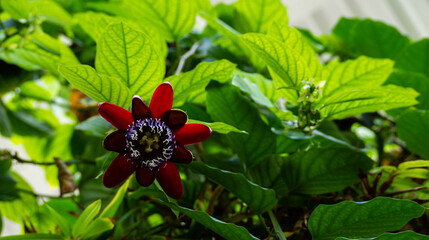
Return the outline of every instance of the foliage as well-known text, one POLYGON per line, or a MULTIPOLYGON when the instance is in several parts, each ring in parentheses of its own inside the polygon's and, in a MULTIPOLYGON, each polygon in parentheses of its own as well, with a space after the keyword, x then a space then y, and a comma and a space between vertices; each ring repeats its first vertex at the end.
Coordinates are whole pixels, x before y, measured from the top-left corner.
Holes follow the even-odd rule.
POLYGON ((288 26, 287 8, 278 0, 239 0, 233 4, 212 6, 209 0, 184 1, 178 0, 69 1, 59 0, 1 0, 0 11, 0 134, 15 144, 22 144, 30 159, 2 147, 0 151, 0 216, 20 224, 23 234, 0 238, 7 239, 287 239, 344 240, 349 239, 428 239, 428 215, 424 210, 429 200, 429 123, 429 104, 428 39, 413 41, 388 24, 370 19, 341 19, 329 35, 315 36, 306 30, 288 26), (190 164, 177 164, 185 193, 178 201, 168 197, 157 183, 143 189, 133 176, 116 188, 106 189, 100 178, 115 156, 102 148, 103 139, 115 129, 97 114, 97 104, 106 101, 130 110, 133 95, 138 95, 147 103, 158 85, 170 81, 174 91, 173 107, 187 113, 190 123, 200 123, 212 127, 213 133, 207 141, 189 146, 195 161, 190 164), (22 163, 42 166, 49 184, 60 189, 59 196, 43 196, 35 192, 26 180, 14 171, 22 163), (207 21, 207 27, 194 28, 197 16, 207 21))

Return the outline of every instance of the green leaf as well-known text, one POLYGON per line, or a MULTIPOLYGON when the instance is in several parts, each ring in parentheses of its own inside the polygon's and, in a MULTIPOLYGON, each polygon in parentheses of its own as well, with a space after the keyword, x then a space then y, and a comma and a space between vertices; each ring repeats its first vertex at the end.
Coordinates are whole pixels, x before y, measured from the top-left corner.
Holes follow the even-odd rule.
POLYGON ((232 126, 222 122, 217 122, 209 123, 191 119, 187 121, 189 122, 187 123, 198 123, 203 124, 210 127, 213 130, 211 131, 217 132, 223 134, 227 134, 233 132, 247 134, 249 134, 245 131, 243 131, 236 128, 232 126))
POLYGON ((111 218, 115 217, 115 215, 123 200, 125 196, 126 195, 130 180, 128 179, 119 189, 116 193, 114 197, 110 202, 105 208, 100 215, 99 218, 107 218, 105 217, 111 218))
POLYGON ((45 206, 48 210, 53 218, 60 228, 61 229, 64 236, 69 237, 71 236, 71 227, 67 220, 55 210, 51 207, 49 205, 45 205, 45 206))
POLYGON ((275 155, 266 159, 260 163, 255 167, 250 169, 249 172, 252 179, 255 183, 265 188, 269 188, 275 190, 278 195, 287 193, 287 187, 283 177, 283 166, 285 159, 277 155, 275 155))
POLYGON ((12 135, 12 130, 7 113, 7 112, 4 105, 2 101, 0 101, 0 134, 7 137, 11 137, 12 135))
POLYGON ((165 205, 169 207, 174 210, 178 211, 184 214, 210 229, 226 239, 233 240, 256 240, 258 239, 248 232, 244 227, 229 223, 224 222, 212 217, 205 212, 194 210, 179 206, 175 204, 165 202, 161 202, 165 205))
POLYGON ((124 23, 118 23, 109 25, 98 41, 96 59, 95 65, 98 73, 120 79, 123 84, 128 87, 133 95, 138 95, 144 98, 149 98, 155 89, 162 81, 165 71, 165 62, 156 50, 151 40, 148 36, 141 32, 134 30, 124 23))
POLYGON ((349 90, 337 93, 329 97, 324 98, 314 106, 316 108, 321 107, 320 113, 328 119, 340 119, 351 115, 355 115, 368 112, 372 112, 380 110, 386 110, 403 107, 411 106, 417 104, 416 98, 418 94, 415 90, 408 88, 404 88, 392 85, 387 86, 377 87, 363 89, 349 90))
POLYGON ((106 231, 113 229, 114 225, 108 218, 99 218, 97 219, 96 219, 87 226, 82 235, 82 239, 88 239, 99 235, 106 231))
POLYGON ((128 88, 120 81, 118 79, 100 75, 91 67, 86 65, 63 65, 59 67, 60 74, 64 77, 75 87, 93 99, 100 102, 108 102, 124 107, 128 107, 131 102, 131 94, 128 88))
POLYGON ((231 85, 221 86, 215 86, 215 84, 207 90, 207 111, 211 116, 213 120, 226 123, 249 133, 250 134, 229 133, 226 137, 230 147, 236 152, 241 160, 250 168, 256 165, 267 156, 275 152, 275 135, 272 133, 270 128, 262 121, 257 108, 241 95, 239 89, 231 85))
POLYGON ((429 149, 427 146, 426 141, 429 137, 429 112, 426 111, 410 110, 400 115, 396 122, 396 127, 399 138, 405 141, 407 148, 411 151, 419 155, 425 159, 429 159, 429 149))
MULTIPOLYGON (((195 23, 195 19, 197 11, 197 7, 194 1, 168 0, 124 0, 123 4, 113 9, 114 12, 123 17, 128 18, 147 26, 157 31, 158 34, 169 41, 175 41, 191 31, 195 23)), ((112 6, 108 6, 108 8, 112 8, 112 6)))
POLYGON ((280 0, 240 0, 235 3, 236 12, 235 23, 237 30, 243 33, 249 32, 266 33, 269 27, 273 24, 287 25, 288 21, 287 11, 285 7, 280 0))
POLYGON ((50 0, 44 0, 40 1, 36 1, 33 6, 37 15, 41 17, 46 21, 62 26, 66 27, 72 25, 72 18, 68 12, 64 9, 57 2, 50 0))
POLYGON ((298 152, 287 158, 283 165, 283 171, 282 175, 287 183, 287 191, 291 192, 307 194, 321 194, 343 190, 347 186, 354 184, 359 181, 359 170, 368 171, 373 166, 373 161, 364 154, 350 149, 338 147, 322 148, 318 149, 314 148, 306 152, 298 152))
POLYGON ((88 227, 95 217, 99 212, 101 207, 101 200, 97 200, 88 206, 82 213, 77 220, 73 228, 73 229, 72 233, 74 237, 79 237, 83 235, 86 231, 88 227))
POLYGON ((1 240, 64 240, 64 238, 62 236, 54 234, 46 234, 40 233, 42 234, 36 233, 32 233, 30 234, 20 235, 12 236, 0 237, 1 240))
MULTIPOLYGON (((249 47, 267 64, 272 75, 277 88, 282 88, 286 87, 291 88, 299 88, 303 81, 307 81, 313 78, 314 69, 311 69, 308 64, 307 59, 291 46, 287 45, 273 36, 269 36, 255 33, 249 33, 241 36, 240 38, 244 40, 249 47)), ((297 39, 294 41, 298 42, 301 41, 297 39)), ((296 37, 296 35, 292 35, 290 36, 296 37)))
POLYGON ((46 123, 37 120, 31 115, 26 112, 22 111, 17 111, 17 112, 6 109, 13 132, 14 133, 23 136, 32 136, 45 137, 51 135, 53 132, 51 128, 46 123))
POLYGON ((190 96, 194 94, 204 94, 205 88, 211 80, 215 80, 221 82, 225 82, 231 79, 231 75, 235 68, 235 64, 232 63, 226 60, 221 60, 213 62, 203 62, 197 65, 194 70, 178 75, 174 75, 167 78, 164 80, 170 82, 174 90, 174 104, 179 105, 183 104, 187 99, 190 96))
POLYGON ((234 29, 222 21, 200 10, 199 15, 205 19, 210 27, 214 28, 217 31, 223 36, 231 42, 232 46, 229 48, 230 52, 232 47, 235 51, 231 51, 233 52, 240 56, 244 55, 249 58, 252 64, 257 68, 261 69, 266 65, 262 63, 260 58, 254 53, 251 50, 246 44, 244 40, 240 38, 240 34, 234 29))
POLYGON ((428 240, 429 236, 425 235, 423 235, 410 231, 404 231, 406 232, 392 233, 385 233, 374 238, 343 238, 345 237, 336 238, 336 240, 428 240))
POLYGON ((405 36, 400 33, 397 29, 382 22, 368 19, 360 20, 362 19, 351 19, 341 18, 333 30, 333 34, 342 40, 341 44, 330 46, 329 43, 327 47, 334 50, 334 52, 345 53, 351 56, 357 56, 364 55, 377 58, 388 58, 392 59, 406 47, 410 44, 410 40, 405 36))
POLYGON ((398 165, 398 168, 399 170, 412 168, 429 167, 429 160, 415 160, 413 161, 409 161, 403 162, 398 165))
POLYGON ((259 213, 269 210, 277 203, 276 194, 274 190, 264 188, 248 180, 244 175, 240 173, 236 173, 223 170, 212 167, 200 162, 193 162, 188 166, 192 169, 206 176, 216 183, 223 186, 228 190, 239 198, 244 202, 250 207, 259 213))
POLYGON ((423 74, 427 77, 429 77, 429 70, 427 67, 429 63, 429 59, 427 57, 429 54, 429 39, 424 39, 410 45, 397 55, 395 59, 395 67, 400 69, 423 74))
MULTIPOLYGON (((0 182, 2 183, 0 186, 0 201, 11 201, 16 199, 19 198, 18 192, 16 188, 16 181, 12 178, 10 174, 6 173, 1 175, 0 176, 0 182)), ((6 169, 2 169, 3 172, 6 169)), ((7 161, 3 161, 1 162, 5 162, 7 161)))
POLYGON ((274 107, 274 106, 271 102, 262 92, 259 88, 257 84, 253 83, 248 79, 240 74, 236 74, 238 75, 235 75, 232 81, 232 84, 238 87, 243 91, 249 94, 250 97, 257 103, 264 106, 269 107, 274 107))
POLYGON ((411 88, 421 94, 416 98, 419 103, 414 107, 421 109, 429 109, 429 78, 424 75, 420 73, 412 72, 401 70, 397 70, 393 72, 385 83, 386 85, 391 84, 407 88, 411 88))
POLYGON ((31 13, 32 9, 30 5, 27 0, 10 0, 8 1, 1 1, 1 8, 5 11, 10 14, 10 15, 13 19, 18 20, 27 19, 31 13))
POLYGON ((84 132, 92 136, 94 136, 100 138, 105 138, 108 131, 112 129, 112 128, 111 124, 106 121, 106 120, 99 116, 95 116, 90 118, 89 118, 75 126, 75 130, 83 131, 84 132))
POLYGON ((393 61, 386 59, 374 59, 362 56, 354 60, 349 60, 341 63, 335 62, 330 63, 325 69, 326 71, 325 75, 326 82, 322 89, 322 93, 324 98, 334 95, 336 93, 348 90, 353 90, 357 89, 381 86, 386 81, 393 69, 393 61))
MULTIPOLYGON (((236 70, 234 74, 235 75, 239 75, 245 79, 245 80, 250 82, 251 87, 253 90, 253 84, 256 84, 257 88, 259 88, 259 91, 272 103, 276 102, 277 99, 276 94, 276 88, 273 81, 265 78, 263 75, 255 73, 249 73, 238 70, 236 70)), ((249 93, 251 98, 256 102, 259 102, 256 99, 259 94, 258 92, 257 96, 252 96, 256 93, 252 93, 248 92, 249 93)), ((233 78, 233 84, 239 87, 242 91, 247 92, 244 87, 241 87, 235 83, 233 78)), ((261 101, 265 103, 265 99, 261 101)))
POLYGON ((425 209, 413 201, 408 200, 404 200, 382 197, 378 197, 366 202, 350 202, 346 201, 332 205, 320 205, 314 210, 309 219, 308 226, 314 240, 325 240, 334 239, 337 237, 347 237, 351 238, 368 237, 373 237, 378 235, 387 231, 393 231, 399 229, 412 219, 421 216, 425 209))

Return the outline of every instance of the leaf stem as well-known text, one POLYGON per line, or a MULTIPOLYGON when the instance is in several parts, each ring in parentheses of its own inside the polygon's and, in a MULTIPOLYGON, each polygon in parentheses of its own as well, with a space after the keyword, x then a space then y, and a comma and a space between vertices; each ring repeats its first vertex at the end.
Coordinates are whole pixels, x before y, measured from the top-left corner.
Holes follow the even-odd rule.
MULTIPOLYGON (((1 154, 1 158, 0 159, 11 159, 15 160, 19 163, 30 164, 48 166, 53 165, 57 165, 56 164, 55 162, 38 162, 34 160, 26 160, 21 158, 15 153, 13 154, 7 151, 3 151, 1 154)), ((70 160, 69 161, 65 161, 63 162, 67 165, 76 164, 82 164, 95 165, 95 162, 87 160, 70 160)))
POLYGON ((286 240, 286 238, 283 231, 280 226, 276 217, 272 211, 273 210, 268 210, 268 214, 272 223, 274 227, 275 232, 277 236, 280 240, 286 240))
MULTIPOLYGON (((175 75, 179 75, 182 71, 184 66, 187 59, 195 53, 199 46, 199 42, 197 42, 193 44, 189 51, 188 51, 184 54, 183 55, 180 59, 180 61, 175 73, 175 75)), ((179 51, 179 49, 181 48, 177 48, 178 53, 179 51)), ((179 43, 175 44, 178 46, 179 43)))

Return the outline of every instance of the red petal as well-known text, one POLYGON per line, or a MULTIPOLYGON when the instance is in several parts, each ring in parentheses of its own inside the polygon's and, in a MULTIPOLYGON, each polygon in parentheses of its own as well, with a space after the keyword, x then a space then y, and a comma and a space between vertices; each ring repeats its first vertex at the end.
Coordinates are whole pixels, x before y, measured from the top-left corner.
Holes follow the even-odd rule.
POLYGON ((100 103, 98 106, 98 111, 100 115, 114 126, 115 128, 120 129, 126 129, 130 128, 127 126, 132 125, 133 122, 132 113, 116 105, 110 103, 104 102, 105 103, 100 103))
POLYGON ((155 174, 149 168, 145 167, 138 167, 136 171, 136 178, 140 185, 145 186, 145 187, 151 185, 153 182, 155 178, 155 174))
POLYGON ((212 130, 207 126, 202 124, 195 123, 191 123, 185 125, 175 133, 175 140, 179 143, 183 145, 187 145, 197 143, 206 140, 211 134, 212 130))
POLYGON ((191 151, 187 149, 183 146, 178 146, 173 152, 173 154, 170 160, 173 162, 178 163, 182 163, 187 164, 191 163, 193 159, 193 155, 191 151))
POLYGON ((105 172, 103 178, 103 182, 105 187, 110 188, 114 187, 120 184, 128 178, 136 169, 136 167, 134 163, 130 160, 128 160, 128 156, 123 154, 120 154, 114 159, 105 172))
POLYGON ((162 115, 167 111, 171 109, 173 101, 173 90, 171 84, 167 82, 165 82, 158 86, 153 95, 149 107, 153 118, 161 118, 162 115))
POLYGON ((187 115, 184 111, 176 109, 172 109, 164 113, 163 117, 162 115, 162 120, 166 123, 169 128, 174 131, 179 129, 185 125, 188 119, 187 115))
POLYGON ((127 130, 125 129, 119 129, 121 130, 116 130, 116 131, 108 135, 104 140, 103 145, 106 150, 113 151, 120 153, 125 153, 126 141, 125 134, 126 136, 127 130))
POLYGON ((166 194, 170 197, 174 199, 179 199, 182 197, 183 193, 183 188, 179 173, 174 163, 172 162, 167 162, 160 166, 159 171, 157 174, 156 178, 158 182, 166 194))
POLYGON ((134 96, 132 100, 132 115, 134 120, 140 120, 150 117, 150 112, 149 108, 142 100, 139 96, 134 96))

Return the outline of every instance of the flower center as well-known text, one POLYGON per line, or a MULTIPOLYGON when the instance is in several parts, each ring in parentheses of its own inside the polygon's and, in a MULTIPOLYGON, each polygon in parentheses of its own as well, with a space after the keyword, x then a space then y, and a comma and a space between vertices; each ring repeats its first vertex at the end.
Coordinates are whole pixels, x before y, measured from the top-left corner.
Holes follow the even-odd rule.
POLYGON ((164 122, 158 119, 146 118, 148 119, 136 120, 126 134, 126 151, 130 159, 139 166, 149 167, 151 170, 157 167, 171 158, 174 149, 177 147, 174 135, 164 122))

